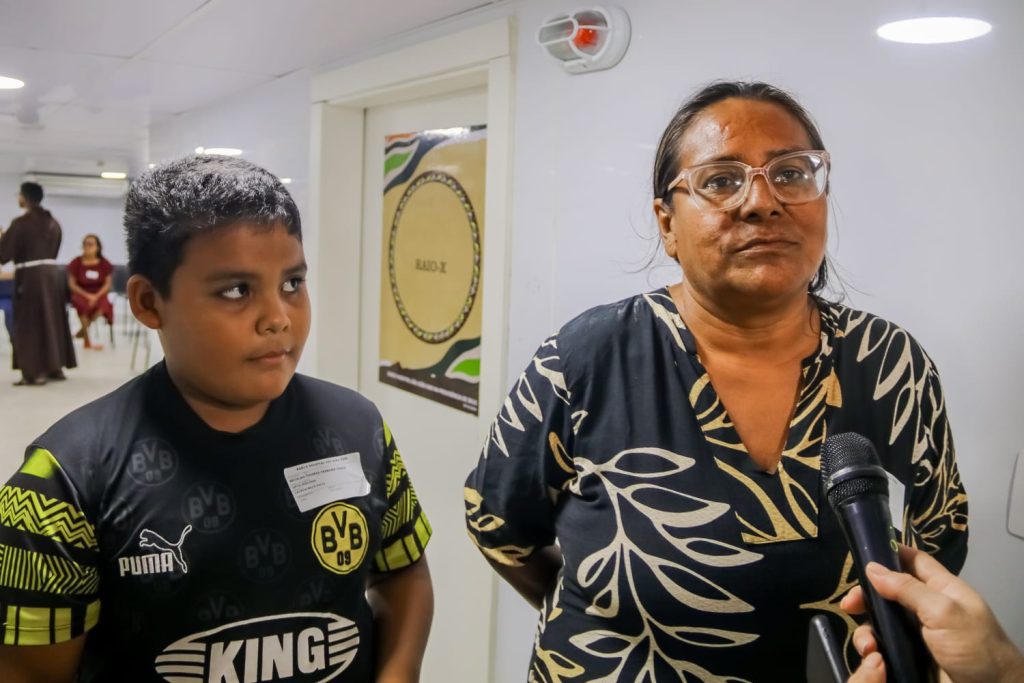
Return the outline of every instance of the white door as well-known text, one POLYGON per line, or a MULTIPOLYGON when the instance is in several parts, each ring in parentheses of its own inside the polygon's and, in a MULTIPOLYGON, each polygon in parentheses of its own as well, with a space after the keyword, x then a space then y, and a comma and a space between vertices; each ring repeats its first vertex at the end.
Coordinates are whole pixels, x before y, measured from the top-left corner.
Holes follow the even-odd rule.
MULTIPOLYGON (((378 379, 381 293, 382 205, 385 137, 389 135, 486 123, 486 91, 478 89, 459 93, 367 109, 365 122, 364 179, 361 272, 359 391, 377 405, 390 427, 434 532, 427 551, 435 595, 435 615, 421 679, 424 683, 483 683, 488 680, 493 574, 467 536, 464 525, 463 482, 475 463, 481 447, 479 419, 475 416, 382 383, 378 379)), ((485 333, 481 344, 489 343, 485 333)))

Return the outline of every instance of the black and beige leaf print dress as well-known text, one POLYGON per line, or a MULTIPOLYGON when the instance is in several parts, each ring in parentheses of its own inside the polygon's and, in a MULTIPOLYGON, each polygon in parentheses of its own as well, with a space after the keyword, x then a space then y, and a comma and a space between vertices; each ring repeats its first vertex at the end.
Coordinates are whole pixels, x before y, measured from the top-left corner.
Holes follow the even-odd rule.
POLYGON ((543 607, 528 676, 530 682, 803 681, 808 623, 815 614, 827 614, 845 641, 848 659, 856 658, 849 639, 855 624, 837 605, 856 578, 835 517, 820 494, 819 448, 828 434, 857 431, 874 442, 885 468, 906 486, 902 541, 930 552, 954 572, 963 567, 967 544, 967 500, 958 472, 939 379, 932 361, 906 331, 876 316, 820 301, 821 339, 817 352, 803 361, 803 380, 782 459, 774 475, 759 470, 746 452, 697 355, 694 341, 666 289, 588 310, 545 341, 513 387, 493 425, 481 459, 466 483, 467 524, 474 540, 488 559, 518 566, 536 550, 558 541, 565 564, 543 607))

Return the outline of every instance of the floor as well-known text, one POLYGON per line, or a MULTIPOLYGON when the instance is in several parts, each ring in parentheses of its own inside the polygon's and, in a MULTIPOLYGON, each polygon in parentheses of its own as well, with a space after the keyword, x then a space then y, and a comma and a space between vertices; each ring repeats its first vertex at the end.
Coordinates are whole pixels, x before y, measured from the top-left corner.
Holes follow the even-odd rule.
MULTIPOLYGON (((135 371, 131 371, 132 341, 121 328, 117 331, 114 349, 110 344, 104 327, 100 336, 107 346, 102 350, 83 350, 81 341, 76 340, 77 368, 65 371, 68 380, 61 382, 51 382, 42 386, 16 387, 12 384, 20 378, 20 374, 11 369, 11 345, 5 329, 0 324, 0 484, 22 463, 25 447, 52 424, 72 410, 108 393, 141 371, 145 358, 143 344, 139 348, 135 371)), ((155 361, 159 354, 155 352, 150 360, 155 361)))

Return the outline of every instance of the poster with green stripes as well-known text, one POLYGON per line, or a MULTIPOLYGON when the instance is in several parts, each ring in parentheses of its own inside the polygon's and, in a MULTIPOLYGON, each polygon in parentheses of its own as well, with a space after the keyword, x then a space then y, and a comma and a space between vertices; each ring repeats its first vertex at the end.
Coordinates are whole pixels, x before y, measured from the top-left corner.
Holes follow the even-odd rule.
POLYGON ((466 412, 477 414, 480 370, 482 261, 486 152, 486 126, 477 125, 390 135, 385 138, 379 381, 466 412))

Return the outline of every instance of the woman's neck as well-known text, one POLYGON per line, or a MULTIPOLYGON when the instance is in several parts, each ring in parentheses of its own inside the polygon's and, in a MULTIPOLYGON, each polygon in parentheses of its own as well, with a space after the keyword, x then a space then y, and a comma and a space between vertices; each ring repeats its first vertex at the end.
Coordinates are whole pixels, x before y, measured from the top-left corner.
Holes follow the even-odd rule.
POLYGON ((738 359, 746 358, 761 364, 766 358, 784 362, 795 358, 803 359, 817 347, 821 320, 812 297, 806 293, 769 304, 760 303, 750 306, 723 306, 695 291, 685 281, 668 288, 687 327, 693 334, 702 355, 728 356, 738 359))

